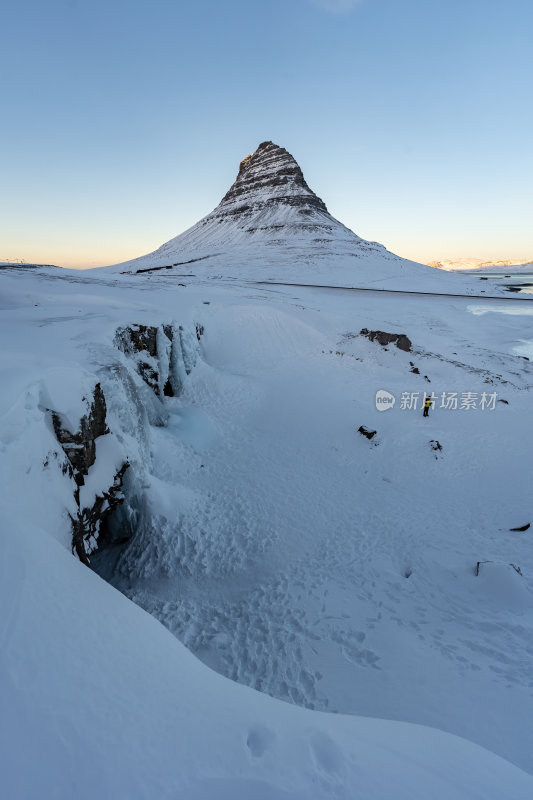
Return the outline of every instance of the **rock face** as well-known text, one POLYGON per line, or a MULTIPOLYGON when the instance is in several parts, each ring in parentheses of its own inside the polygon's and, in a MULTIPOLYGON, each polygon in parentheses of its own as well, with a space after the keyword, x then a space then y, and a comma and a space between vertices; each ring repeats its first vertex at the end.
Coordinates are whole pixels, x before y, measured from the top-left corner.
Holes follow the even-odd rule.
POLYGON ((117 331, 116 344, 126 355, 136 357, 137 365, 137 370, 145 382, 159 397, 161 393, 159 383, 157 338, 158 328, 154 326, 134 325, 117 331))
POLYGON ((98 547, 99 536, 108 517, 123 501, 122 486, 125 473, 129 466, 128 462, 124 461, 114 474, 111 485, 103 487, 92 496, 89 505, 82 498, 81 492, 90 469, 96 463, 96 440, 110 434, 106 421, 107 412, 105 398, 99 383, 94 386, 93 396, 89 404, 88 413, 81 418, 78 431, 72 432, 65 427, 60 414, 52 410, 50 411, 55 434, 68 460, 68 474, 75 481, 74 497, 77 509, 75 516, 70 515, 72 530, 72 550, 82 562, 88 565, 90 556, 98 547))
POLYGON ((129 462, 124 462, 114 476, 113 484, 96 496, 93 504, 89 507, 80 508, 80 503, 78 498, 78 512, 76 517, 71 517, 72 527, 72 548, 82 562, 89 566, 89 558, 99 547, 101 534, 105 532, 105 523, 113 511, 124 502, 124 496, 122 492, 124 475, 129 467, 129 462))
POLYGON ((300 167, 290 153, 269 141, 260 144, 255 152, 242 160, 236 180, 211 216, 221 220, 229 216, 250 216, 267 208, 282 205, 294 207, 303 215, 310 215, 314 210, 328 214, 326 205, 307 185, 300 167))
POLYGON ((98 437, 109 433, 106 423, 106 403, 100 384, 96 384, 93 397, 88 415, 83 417, 80 421, 80 430, 74 433, 64 427, 60 415, 53 411, 51 412, 54 431, 72 467, 72 474, 78 486, 83 485, 84 477, 88 475, 89 468, 94 464, 96 455, 95 441, 98 437))
POLYGON ((379 331, 371 331, 365 328, 360 331, 360 334, 367 337, 371 341, 376 340, 381 346, 385 346, 389 344, 393 343, 400 349, 407 352, 410 352, 412 347, 412 341, 404 334, 396 334, 379 331))
POLYGON ((203 326, 197 324, 194 331, 186 331, 183 326, 172 323, 155 326, 136 324, 116 330, 115 343, 119 349, 136 362, 137 372, 158 397, 179 395, 186 377, 195 365, 198 353, 198 343, 203 333, 203 326))
MULTIPOLYGON (((135 466, 138 455, 125 452, 123 439, 111 432, 107 424, 107 405, 102 387, 90 374, 86 380, 69 372, 69 391, 47 392, 42 407, 47 415, 62 451, 51 451, 43 463, 44 468, 59 468, 72 487, 73 502, 68 505, 72 534, 71 542, 72 550, 84 564, 89 565, 91 555, 112 541, 121 520, 110 521, 110 516, 124 501, 123 486, 130 458, 135 466), (82 402, 70 401, 71 396, 79 398, 82 402)), ((118 387, 113 383, 108 385, 108 396, 116 412, 117 395, 121 400, 121 392, 126 391, 141 420, 137 433, 142 430, 142 423, 165 426, 168 415, 162 398, 179 395, 187 376, 196 364, 204 331, 203 325, 197 322, 187 330, 181 325, 171 323, 159 325, 133 324, 116 330, 114 343, 127 357, 127 362, 116 353, 117 362, 110 371, 118 380, 118 387), (151 392, 133 375, 136 370, 151 392)), ((124 508, 128 511, 140 485, 135 474, 128 481, 128 502, 124 508)), ((121 539, 125 531, 119 530, 121 539)))

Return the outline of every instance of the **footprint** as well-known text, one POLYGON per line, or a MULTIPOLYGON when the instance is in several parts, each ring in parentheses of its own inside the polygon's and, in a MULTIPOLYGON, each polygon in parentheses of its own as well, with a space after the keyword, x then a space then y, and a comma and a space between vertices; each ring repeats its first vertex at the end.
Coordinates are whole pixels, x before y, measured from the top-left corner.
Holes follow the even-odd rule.
POLYGON ((246 742, 248 748, 251 754, 254 758, 259 758, 263 756, 267 750, 271 748, 275 741, 275 734, 263 725, 258 725, 253 727, 249 730, 246 742))
POLYGON ((332 739, 326 734, 322 732, 317 732, 311 737, 310 746, 314 762, 318 770, 327 774, 332 777, 341 777, 344 771, 345 764, 342 752, 332 739))

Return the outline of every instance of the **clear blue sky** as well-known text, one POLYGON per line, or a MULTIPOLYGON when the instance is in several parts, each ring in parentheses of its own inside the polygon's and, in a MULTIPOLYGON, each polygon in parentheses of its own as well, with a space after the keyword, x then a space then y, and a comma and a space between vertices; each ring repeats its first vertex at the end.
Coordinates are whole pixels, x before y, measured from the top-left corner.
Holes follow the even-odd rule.
POLYGON ((267 0, 197 0, 193 3, 176 0, 20 0, 2 5, 0 50, 2 114, 0 180, 0 259, 19 258, 86 267, 111 263, 146 253, 190 226, 215 206, 235 178, 239 161, 267 138, 287 148, 299 162, 311 187, 322 197, 334 215, 364 238, 380 241, 398 254, 423 261, 457 256, 522 259, 533 258, 533 59, 531 51, 533 4, 530 0, 267 0))

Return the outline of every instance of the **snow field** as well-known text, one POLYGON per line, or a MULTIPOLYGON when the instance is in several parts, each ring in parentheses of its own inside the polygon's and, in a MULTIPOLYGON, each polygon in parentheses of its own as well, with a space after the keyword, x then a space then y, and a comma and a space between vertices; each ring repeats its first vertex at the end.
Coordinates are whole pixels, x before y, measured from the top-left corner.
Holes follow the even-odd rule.
MULTIPOLYGON (((472 315, 465 302, 348 296, 340 292, 276 288, 252 293, 248 285, 196 281, 182 294, 162 280, 136 287, 129 278, 93 279, 86 305, 79 277, 36 274, 11 284, 12 297, 2 315, 4 386, 1 400, 2 580, 0 685, 7 723, 2 726, 1 768, 7 793, 13 797, 262 797, 531 797, 531 777, 500 757, 531 771, 531 620, 533 560, 530 535, 508 531, 530 518, 528 421, 531 365, 510 353, 518 339, 531 335, 527 316, 472 315), (72 386, 101 381, 115 444, 132 461, 127 510, 136 538, 97 567, 180 638, 209 667, 287 703, 231 683, 202 664, 154 620, 81 565, 68 553, 71 486, 48 456, 58 449, 41 404, 44 375, 66 367, 72 386), (201 359, 186 380, 182 396, 159 402, 112 343, 117 326, 132 323, 158 324, 172 320, 194 331, 195 321, 205 325, 201 359), (376 411, 374 391, 425 391, 496 391, 509 402, 490 412, 442 412, 376 411), (413 341, 414 353, 382 348, 357 334, 364 327, 407 333, 413 341), (377 445, 356 433, 361 423, 377 430, 377 445), (44 306, 22 302, 25 295, 45 298, 44 306), (429 439, 438 439, 444 447, 436 459, 429 439)), ((77 393, 54 383, 64 414, 77 416, 77 393)))

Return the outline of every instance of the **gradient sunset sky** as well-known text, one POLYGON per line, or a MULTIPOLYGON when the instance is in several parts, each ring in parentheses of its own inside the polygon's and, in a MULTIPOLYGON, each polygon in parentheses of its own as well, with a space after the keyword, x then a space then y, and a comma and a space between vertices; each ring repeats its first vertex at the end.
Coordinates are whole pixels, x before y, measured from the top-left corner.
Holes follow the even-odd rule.
POLYGON ((236 177, 239 161, 266 139, 287 148, 299 163, 311 188, 325 201, 331 213, 360 236, 380 242, 399 255, 419 261, 464 257, 521 261, 533 259, 533 59, 531 51, 533 4, 530 0, 360 0, 198 0, 194 3, 175 0, 23 0, 2 5, 2 124, 1 129, 0 260, 24 260, 83 267, 110 264, 144 254, 191 226, 217 204, 236 177))

